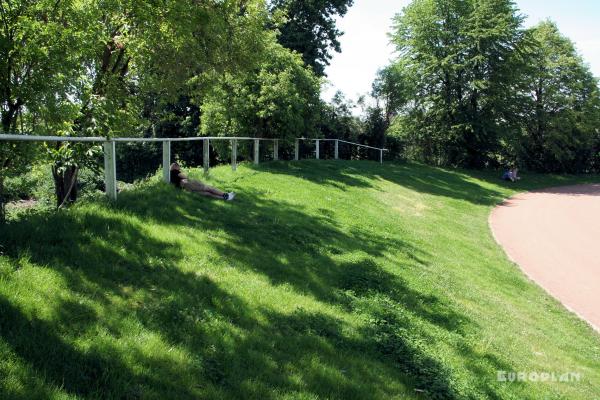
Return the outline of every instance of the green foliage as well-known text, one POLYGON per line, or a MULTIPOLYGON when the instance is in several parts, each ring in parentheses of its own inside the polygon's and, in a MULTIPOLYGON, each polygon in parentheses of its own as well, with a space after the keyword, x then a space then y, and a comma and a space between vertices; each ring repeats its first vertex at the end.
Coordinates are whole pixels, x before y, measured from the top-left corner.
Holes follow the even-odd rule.
POLYGON ((493 163, 500 138, 509 128, 500 112, 504 104, 512 100, 514 91, 514 77, 519 75, 522 70, 522 54, 527 51, 526 34, 521 27, 522 17, 518 15, 512 0, 461 1, 457 0, 415 0, 397 17, 393 39, 400 54, 399 64, 414 86, 407 122, 412 126, 406 130, 416 133, 410 138, 421 151, 422 159, 437 163, 481 167, 493 163))
POLYGON ((366 114, 364 122, 364 134, 362 135, 364 143, 377 147, 384 148, 386 144, 386 132, 388 128, 388 122, 386 119, 384 111, 380 106, 373 106, 375 107, 370 107, 366 110, 366 114))
MULTIPOLYGON (((7 202, 22 200, 29 200, 34 201, 37 209, 51 207, 55 201, 55 191, 52 173, 52 168, 53 164, 46 162, 38 162, 33 164, 29 167, 25 167, 20 173, 6 179, 5 182, 5 194, 7 202)), ((83 197, 88 197, 99 190, 103 190, 103 180, 98 174, 96 169, 83 167, 79 172, 78 190, 83 197)))
MULTIPOLYGON (((266 44, 275 41, 273 34, 267 28, 270 16, 263 0, 240 1, 236 0, 199 2, 194 0, 170 0, 157 3, 134 0, 101 2, 89 0, 61 1, 46 0, 38 1, 0 1, 0 106, 2 114, 2 131, 52 135, 104 136, 133 136, 163 131, 158 125, 168 117, 169 108, 181 98, 203 97, 213 84, 210 80, 214 75, 255 71, 264 58, 266 44)), ((47 153, 55 165, 55 181, 60 204, 60 188, 68 187, 77 165, 83 165, 91 156, 84 151, 78 151, 79 146, 60 145, 47 153)), ((0 149, 0 178, 10 174, 9 164, 18 162, 21 169, 27 147, 13 145, 0 149)), ((265 99, 265 108, 280 107, 265 99)), ((192 133, 198 134, 198 121, 192 133)))
POLYGON ((597 79, 593 76, 577 52, 572 42, 560 34, 555 24, 551 22, 544 22, 529 31, 537 44, 530 64, 531 72, 526 79, 526 91, 529 95, 524 103, 523 113, 526 135, 524 139, 522 158, 529 168, 544 171, 588 172, 594 168, 593 162, 600 145, 600 92, 597 79))
POLYGON ((522 26, 522 17, 511 0, 458 1, 415 0, 398 16, 392 37, 401 56, 387 69, 398 70, 400 79, 391 79, 388 71, 375 82, 377 87, 408 101, 399 103, 398 114, 389 131, 405 140, 408 157, 432 163, 478 167, 505 165, 515 163, 542 171, 587 172, 593 170, 598 147, 598 84, 576 52, 572 43, 560 35, 555 25, 548 23, 526 31, 522 26), (385 80, 403 82, 397 87, 385 84, 385 80))
POLYGON ((86 167, 97 170, 99 167, 97 161, 98 157, 102 154, 102 147, 98 145, 93 145, 82 143, 64 142, 66 143, 52 145, 46 143, 45 148, 48 158, 55 167, 57 172, 62 173, 69 167, 75 167, 77 168, 86 167))
POLYGON ((319 95, 320 81, 310 70, 305 67, 299 55, 293 53, 276 43, 273 36, 272 42, 265 49, 264 59, 253 73, 245 74, 225 74, 218 78, 218 82, 203 100, 202 106, 201 131, 206 136, 243 136, 269 138, 291 139, 302 136, 314 136, 317 112, 320 105, 319 95))
POLYGON ((305 63, 313 69, 318 76, 325 76, 325 69, 332 57, 331 51, 341 52, 338 37, 343 34, 336 27, 336 17, 343 17, 352 5, 354 0, 271 0, 271 6, 272 12, 283 12, 287 18, 280 28, 279 42, 285 47, 301 54, 305 63))
POLYGON ((0 1, 0 88, 0 106, 2 114, 2 130, 15 132, 26 124, 27 131, 34 131, 39 128, 60 130, 65 128, 64 121, 74 116, 77 110, 69 99, 74 93, 75 82, 79 70, 78 65, 81 61, 78 54, 89 44, 78 15, 79 2, 65 2, 49 0, 33 1, 0 1), (22 115, 26 109, 28 116, 22 115))
POLYGON ((52 180, 50 173, 50 169, 48 165, 36 164, 29 169, 23 167, 22 173, 6 179, 5 182, 5 193, 7 201, 14 201, 22 199, 41 198, 40 190, 50 184, 52 180))
POLYGON ((30 143, 8 142, 0 143, 0 223, 4 222, 5 216, 5 204, 10 197, 5 192, 4 188, 5 180, 16 175, 22 174, 24 170, 27 170, 26 165, 34 159, 39 154, 30 143))
POLYGON ((362 131, 362 125, 360 119, 353 114, 353 110, 359 105, 345 97, 343 93, 337 91, 330 102, 322 105, 321 117, 319 121, 319 131, 327 138, 337 138, 355 142, 362 131))

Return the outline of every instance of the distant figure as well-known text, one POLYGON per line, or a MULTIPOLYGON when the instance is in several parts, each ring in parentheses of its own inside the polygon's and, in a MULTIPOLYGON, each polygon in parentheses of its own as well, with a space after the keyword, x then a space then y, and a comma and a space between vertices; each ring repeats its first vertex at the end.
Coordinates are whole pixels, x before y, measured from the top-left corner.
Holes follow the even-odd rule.
POLYGON ((502 177, 503 180, 515 182, 521 179, 518 175, 518 168, 514 167, 513 167, 506 171, 505 171, 502 177))
POLYGON ((177 187, 206 196, 227 201, 233 200, 235 196, 235 192, 226 193, 196 180, 190 180, 186 175, 182 173, 180 167, 176 162, 170 165, 170 182, 177 187))

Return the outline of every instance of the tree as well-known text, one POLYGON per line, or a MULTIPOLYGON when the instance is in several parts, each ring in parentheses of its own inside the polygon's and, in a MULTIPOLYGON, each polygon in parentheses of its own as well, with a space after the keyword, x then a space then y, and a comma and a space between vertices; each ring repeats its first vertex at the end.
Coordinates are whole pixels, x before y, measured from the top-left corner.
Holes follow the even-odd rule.
MULTIPOLYGON (((346 98, 342 91, 337 91, 334 95, 330 102, 322 104, 321 108, 320 117, 318 123, 318 131, 326 138, 331 138, 342 139, 350 141, 357 141, 359 136, 363 129, 362 124, 359 118, 353 114, 353 110, 359 105, 346 98)), ((364 99, 359 99, 358 103, 362 103, 364 99)))
POLYGON ((325 76, 325 67, 329 65, 332 56, 331 51, 340 52, 341 48, 338 39, 342 34, 336 27, 336 16, 344 16, 353 4, 353 0, 272 0, 271 5, 272 12, 281 11, 288 17, 280 29, 279 42, 285 47, 300 53, 305 63, 312 68, 318 76, 325 76))
POLYGON ((407 112, 411 117, 402 120, 411 124, 411 129, 405 130, 414 132, 413 142, 422 149, 422 155, 425 160, 443 164, 483 167, 492 163, 498 150, 503 129, 503 121, 499 112, 512 96, 515 79, 520 73, 527 47, 524 43, 526 36, 521 26, 522 18, 517 12, 511 0, 414 0, 395 20, 395 30, 392 36, 400 55, 397 63, 403 67, 408 80, 414 83, 412 94, 414 100, 407 112))
POLYGON ((600 94, 597 80, 593 76, 577 52, 572 42, 561 34, 554 23, 546 21, 531 29, 531 33, 537 44, 531 63, 531 72, 527 80, 527 91, 528 97, 523 114, 526 134, 522 157, 528 167, 541 171, 560 172, 590 172, 598 147, 598 138, 600 122, 600 94))
POLYGON ((404 66, 401 64, 394 64, 378 71, 375 81, 373 82, 371 95, 375 101, 377 107, 382 109, 385 123, 388 127, 391 124, 392 120, 410 100, 410 95, 414 89, 411 82, 406 75, 404 66))
POLYGON ((23 110, 35 112, 54 128, 56 118, 50 111, 68 112, 64 105, 66 98, 71 92, 70 81, 76 74, 76 67, 79 61, 77 55, 83 43, 72 43, 70 38, 79 34, 81 30, 73 15, 77 12, 73 4, 54 0, 26 1, 3 1, 0 4, 0 104, 2 119, 2 129, 5 133, 18 131, 24 123, 23 110))
MULTIPOLYGON (((99 2, 94 0, 18 0, 10 1, 0 0, 0 34, 0 66, 2 131, 19 129, 31 133, 95 136, 141 135, 149 130, 148 121, 142 120, 144 108, 150 96, 161 106, 206 89, 206 78, 212 74, 252 67, 257 63, 254 54, 263 54, 261 36, 267 24, 268 12, 263 0, 228 0, 224 1, 168 0, 164 1, 112 0, 99 2)), ((58 206, 76 198, 76 172, 89 158, 89 147, 61 142, 47 148, 53 167, 58 206)), ((15 147, 10 147, 0 162, 2 169, 9 159, 15 159, 15 147)))
POLYGON ((397 63, 389 66, 378 71, 375 81, 373 82, 371 96, 374 101, 374 105, 367 108, 366 112, 365 127, 365 131, 364 135, 367 139, 368 144, 378 147, 386 147, 386 133, 390 127, 393 120, 409 101, 411 93, 413 89, 411 83, 405 75, 405 71, 401 64, 397 63))
POLYGON ((269 33, 273 41, 265 48, 264 57, 254 72, 241 74, 226 73, 222 76, 213 88, 202 100, 201 132, 206 135, 231 136, 248 136, 252 137, 290 139, 315 132, 315 118, 318 114, 320 81, 311 71, 305 67, 299 55, 291 52, 276 42, 274 36, 269 33))
MULTIPOLYGON (((71 99, 75 94, 72 81, 76 79, 80 60, 78 54, 85 45, 86 39, 79 24, 79 19, 74 17, 77 12, 76 4, 54 0, 26 1, 7 1, 1 0, 0 5, 0 93, 1 128, 2 133, 36 132, 40 129, 61 133, 66 129, 64 121, 77 115, 71 99), (80 41, 73 43, 71 37, 79 37, 80 41)), ((38 154, 33 146, 20 143, 5 143, 0 150, 0 219, 4 220, 3 181, 7 175, 26 172, 26 165, 38 154)))

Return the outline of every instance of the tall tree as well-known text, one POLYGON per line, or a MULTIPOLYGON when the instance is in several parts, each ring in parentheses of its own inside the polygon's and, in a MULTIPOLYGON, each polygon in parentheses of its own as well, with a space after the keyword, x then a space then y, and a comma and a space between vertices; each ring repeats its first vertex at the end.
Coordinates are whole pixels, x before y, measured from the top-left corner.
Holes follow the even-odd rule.
MULTIPOLYGON (((72 92, 71 81, 77 75, 77 66, 80 60, 78 55, 86 39, 76 18, 77 8, 72 2, 64 2, 53 0, 27 1, 23 0, 13 1, 1 0, 0 5, 0 104, 2 128, 4 132, 16 131, 21 127, 18 123, 18 118, 23 118, 23 110, 36 111, 58 109, 63 112, 67 111, 62 106, 72 92), (69 39, 76 35, 79 40, 74 43, 69 39)), ((44 113, 39 116, 43 117, 45 122, 52 123, 56 118, 48 113, 44 113)))
POLYGON ((280 28, 279 40, 282 45, 301 54, 304 61, 307 65, 311 66, 317 75, 324 76, 326 67, 332 58, 332 51, 340 52, 341 48, 338 39, 342 34, 336 27, 336 17, 344 16, 353 4, 353 0, 271 0, 271 11, 281 11, 287 16, 286 21, 280 28))
POLYGON ((414 141, 423 151, 423 157, 429 161, 473 167, 482 167, 493 162, 500 140, 502 120, 496 112, 511 94, 515 75, 519 75, 521 52, 528 48, 523 43, 526 36, 521 26, 522 20, 511 0, 414 0, 395 20, 395 30, 392 36, 400 55, 398 62, 406 69, 406 74, 414 84, 413 103, 410 111, 411 117, 403 120, 413 124, 414 141))
POLYGON ((410 101, 410 97, 413 89, 411 82, 406 75, 403 64, 394 64, 378 71, 375 81, 373 82, 371 95, 375 100, 376 106, 382 109, 386 125, 389 126, 394 116, 410 101))
POLYGON ((600 118, 600 94, 597 81, 578 54, 572 42, 561 34, 554 23, 546 21, 531 29, 531 33, 537 44, 530 64, 531 70, 527 77, 527 100, 524 104, 523 117, 526 133, 522 158, 530 168, 543 171, 587 172, 591 170, 595 154, 598 150, 600 118))

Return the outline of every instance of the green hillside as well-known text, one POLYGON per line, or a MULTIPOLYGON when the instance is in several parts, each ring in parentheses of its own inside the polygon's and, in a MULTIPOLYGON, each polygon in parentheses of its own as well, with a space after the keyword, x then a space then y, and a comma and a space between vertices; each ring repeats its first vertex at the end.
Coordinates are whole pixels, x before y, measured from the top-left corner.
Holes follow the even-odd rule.
MULTIPOLYGON (((397 398, 482 399, 600 399, 600 336, 528 280, 495 243, 487 225, 492 206, 519 190, 569 183, 576 179, 529 175, 516 185, 500 181, 495 174, 445 170, 414 164, 380 164, 368 162, 305 161, 241 166, 235 173, 225 166, 211 170, 210 184, 239 192, 235 202, 212 201, 177 190, 155 179, 123 192, 114 207, 102 199, 85 201, 64 212, 26 213, 0 228, 0 399, 73 398, 184 399, 188 398, 383 399, 397 398), (581 382, 510 383, 497 381, 498 371, 577 372, 581 382)), ((203 179, 200 170, 191 174, 203 179)))

